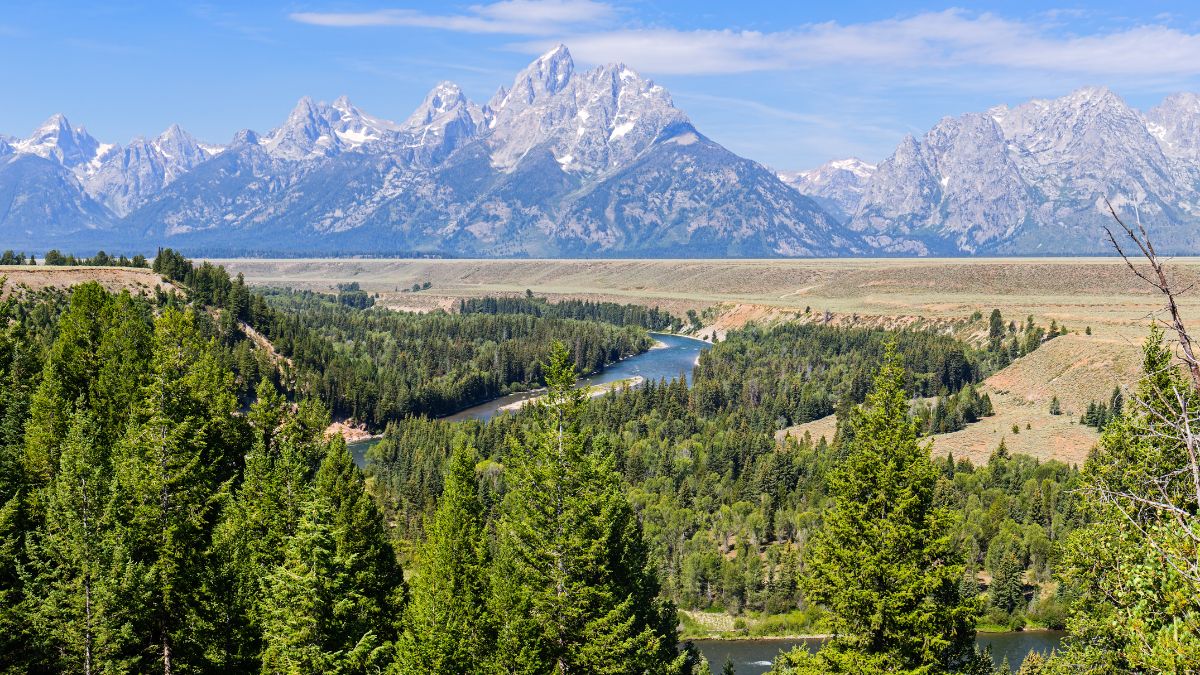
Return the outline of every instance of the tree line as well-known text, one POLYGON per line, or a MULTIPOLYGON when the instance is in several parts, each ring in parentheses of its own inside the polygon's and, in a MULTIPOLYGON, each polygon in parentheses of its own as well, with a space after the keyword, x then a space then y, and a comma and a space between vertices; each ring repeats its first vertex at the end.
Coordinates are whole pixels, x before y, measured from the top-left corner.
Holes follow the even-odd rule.
MULTIPOLYGON (((147 260, 144 255, 138 254, 128 258, 123 254, 114 257, 102 250, 92 257, 82 258, 77 258, 72 254, 63 254, 55 248, 46 252, 42 264, 49 266, 114 266, 144 268, 149 267, 147 260)), ((27 256, 24 252, 16 252, 10 249, 0 254, 0 266, 19 265, 37 265, 36 256, 31 253, 27 256)))
POLYGON ((543 297, 536 296, 528 289, 523 297, 502 296, 494 297, 466 298, 459 300, 459 314, 525 314, 541 317, 597 321, 620 326, 639 326, 648 330, 678 332, 683 326, 683 320, 657 307, 650 308, 640 305, 572 299, 566 299, 552 302, 543 297))
MULTIPOLYGON (((569 345, 577 373, 588 374, 607 364, 648 349, 654 343, 638 325, 620 326, 600 322, 519 314, 479 314, 455 315, 440 311, 418 314, 371 308, 374 300, 357 286, 343 286, 336 295, 286 289, 250 290, 241 275, 232 278, 224 268, 205 262, 198 265, 168 247, 157 254, 152 269, 187 289, 188 301, 219 310, 218 327, 230 352, 243 391, 249 393, 260 377, 269 377, 293 396, 320 399, 338 419, 352 418, 375 428, 412 415, 442 416, 506 394, 538 388, 544 384, 543 365, 555 340, 569 345), (254 358, 243 325, 266 337, 281 358, 277 373, 254 358)), ((160 303, 185 301, 160 289, 160 303)))

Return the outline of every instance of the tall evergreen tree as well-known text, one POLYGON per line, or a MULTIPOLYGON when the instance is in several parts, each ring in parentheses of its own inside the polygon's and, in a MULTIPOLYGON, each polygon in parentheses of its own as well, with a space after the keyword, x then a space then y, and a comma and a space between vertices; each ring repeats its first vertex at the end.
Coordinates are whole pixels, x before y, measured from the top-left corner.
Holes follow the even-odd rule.
POLYGON ((57 323, 58 334, 46 358, 41 381, 31 400, 26 433, 25 473, 35 486, 48 484, 58 466, 59 447, 67 432, 70 418, 77 406, 93 410, 98 390, 96 376, 102 364, 100 360, 102 338, 110 322, 112 296, 97 282, 88 282, 72 288, 69 305, 57 323))
POLYGON ((1160 329, 1153 327, 1143 349, 1143 375, 1130 402, 1105 428, 1097 447, 1089 458, 1083 474, 1089 525, 1073 533, 1064 548, 1063 576, 1081 596, 1068 624, 1067 649, 1047 664, 1046 672, 1115 672, 1182 673, 1200 672, 1200 533, 1200 482, 1187 430, 1200 406, 1200 393, 1180 368, 1160 329))
POLYGON ((29 541, 31 578, 26 585, 34 596, 30 618, 44 654, 54 660, 56 671, 90 673, 99 671, 104 605, 100 589, 107 571, 110 528, 104 517, 110 494, 111 469, 108 449, 97 443, 95 418, 85 410, 74 413, 62 446, 59 468, 51 485, 45 524, 29 541))
POLYGON ((268 379, 259 383, 257 400, 251 407, 248 417, 257 435, 253 449, 246 457, 241 482, 224 512, 214 535, 210 566, 213 630, 219 637, 216 650, 220 667, 230 671, 256 671, 260 669, 263 646, 262 633, 270 603, 264 602, 263 580, 284 562, 284 552, 291 538, 297 533, 304 508, 311 497, 310 484, 319 466, 316 449, 325 447, 321 434, 328 421, 325 414, 305 402, 293 413, 268 379))
POLYGON ((498 552, 494 572, 496 616, 500 618, 496 668, 507 673, 657 673, 682 668, 683 657, 676 657, 674 608, 658 599, 658 582, 649 562, 640 527, 623 493, 608 450, 589 443, 578 418, 584 394, 574 388, 575 374, 566 346, 556 342, 547 369, 548 394, 534 406, 531 427, 523 443, 513 440, 505 476, 508 485, 498 525, 498 552))
POLYGON ((132 611, 130 658, 155 659, 164 674, 201 667, 206 657, 202 631, 205 558, 220 503, 231 475, 229 462, 240 455, 244 434, 236 417, 232 374, 222 366, 211 343, 201 339, 193 313, 169 309, 155 323, 152 367, 141 403, 114 460, 116 480, 113 503, 115 521, 122 524, 119 543, 129 584, 122 585, 124 592, 143 591, 126 603, 132 611))
POLYGON ((445 473, 444 486, 435 514, 426 527, 426 539, 418 560, 418 572, 411 586, 411 597, 405 613, 404 633, 399 644, 396 672, 411 675, 438 673, 465 675, 481 672, 489 662, 494 648, 493 622, 487 611, 489 557, 489 545, 484 514, 475 473, 475 451, 468 446, 455 448, 445 473))
POLYGON ((310 674, 345 671, 350 658, 340 646, 332 644, 330 624, 334 606, 338 601, 339 587, 344 580, 335 566, 334 538, 330 521, 330 504, 318 497, 306 502, 297 532, 288 540, 283 560, 263 581, 263 638, 265 645, 262 656, 262 674, 267 675, 310 674))
POLYGON ((396 619, 402 610, 403 582, 401 570, 382 529, 382 521, 342 440, 336 437, 328 445, 328 452, 312 484, 310 498, 305 502, 297 531, 287 540, 283 560, 264 581, 262 616, 264 648, 261 667, 263 673, 368 672, 384 668, 393 649, 396 619))
POLYGON ((961 672, 980 665, 974 646, 977 601, 959 594, 965 567, 951 540, 952 512, 936 506, 934 498, 938 475, 927 446, 917 442, 917 430, 903 386, 904 368, 890 346, 866 404, 851 411, 843 460, 830 477, 830 489, 835 503, 808 549, 805 584, 808 600, 828 608, 833 638, 812 658, 802 649, 780 660, 779 672, 961 672))

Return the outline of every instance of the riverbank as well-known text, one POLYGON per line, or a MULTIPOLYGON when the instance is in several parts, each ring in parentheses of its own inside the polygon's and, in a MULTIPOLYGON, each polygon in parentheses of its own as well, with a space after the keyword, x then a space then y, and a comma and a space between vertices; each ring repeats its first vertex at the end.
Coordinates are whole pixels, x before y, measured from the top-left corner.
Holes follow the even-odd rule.
MULTIPOLYGON (((625 379, 587 386, 585 394, 587 398, 594 398, 625 387, 635 387, 641 385, 646 379, 641 376, 634 376, 625 379)), ((529 393, 543 392, 537 396, 499 406, 495 408, 497 412, 515 412, 539 400, 544 396, 545 388, 540 388, 529 393)))

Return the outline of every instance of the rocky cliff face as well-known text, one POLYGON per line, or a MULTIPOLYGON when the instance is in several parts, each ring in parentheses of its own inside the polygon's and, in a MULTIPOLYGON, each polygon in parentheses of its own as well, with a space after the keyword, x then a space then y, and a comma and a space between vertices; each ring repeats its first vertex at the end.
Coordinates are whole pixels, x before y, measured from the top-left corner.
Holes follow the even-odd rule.
MULTIPOLYGON (((1153 224, 1156 239, 1174 251, 1196 251, 1200 196, 1196 190, 1200 139, 1200 99, 1190 94, 1173 95, 1143 116, 1106 88, 1086 88, 1056 100, 1034 100, 1011 109, 1006 107, 944 119, 921 138, 906 138, 864 183, 858 202, 847 209, 847 225, 881 252, 927 254, 1076 254, 1109 252, 1101 229, 1109 222, 1105 199, 1153 224)), ((796 188, 820 195, 820 190, 803 184, 796 188)))

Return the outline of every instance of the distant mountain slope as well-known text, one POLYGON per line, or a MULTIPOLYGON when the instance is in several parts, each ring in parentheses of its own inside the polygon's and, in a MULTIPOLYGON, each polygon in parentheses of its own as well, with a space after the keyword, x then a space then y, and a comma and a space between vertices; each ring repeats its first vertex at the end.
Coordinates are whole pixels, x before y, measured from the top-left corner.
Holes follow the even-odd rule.
MULTIPOLYGON (((56 115, 27 139, 0 147, 0 153, 23 158, 37 154, 42 174, 55 167, 59 181, 53 209, 27 190, 26 209, 57 221, 40 240, 26 217, 0 218, 2 228, 25 222, 33 246, 65 245, 81 235, 101 233, 120 246, 175 245, 196 252, 280 254, 403 253, 498 256, 752 256, 841 255, 865 252, 861 237, 844 228, 812 200, 787 187, 767 168, 735 155, 698 132, 662 88, 619 63, 577 73, 567 48, 560 46, 533 61, 483 107, 469 101, 455 83, 440 82, 404 122, 395 123, 363 113, 343 97, 330 104, 302 98, 281 126, 263 135, 246 129, 224 147, 205 146, 175 126, 153 141, 137 139, 124 148, 101 143, 56 115)), ((32 170, 24 176, 24 159, 7 180, 16 186, 51 179, 32 170)))
MULTIPOLYGON (((1172 95, 1143 115, 1105 88, 1085 88, 1057 100, 1034 100, 1014 108, 1002 107, 942 120, 921 138, 907 137, 857 189, 860 196, 840 203, 849 228, 861 234, 875 251, 891 254, 1073 254, 1110 253, 1101 228, 1110 222, 1104 198, 1128 213, 1135 211, 1152 227, 1159 247, 1174 252, 1200 252, 1200 98, 1193 94, 1172 95)), ((804 194, 833 199, 825 185, 795 178, 789 182, 804 194)))

